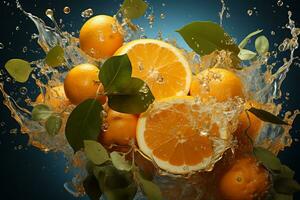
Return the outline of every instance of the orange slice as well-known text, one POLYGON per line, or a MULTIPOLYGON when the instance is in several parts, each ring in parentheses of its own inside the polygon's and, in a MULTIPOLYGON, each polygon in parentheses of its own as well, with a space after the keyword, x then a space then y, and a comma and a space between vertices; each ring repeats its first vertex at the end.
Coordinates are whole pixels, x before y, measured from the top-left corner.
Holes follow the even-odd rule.
POLYGON ((223 111, 216 110, 215 112, 209 108, 218 109, 215 107, 210 107, 197 99, 189 96, 184 97, 172 97, 157 101, 144 113, 139 117, 137 128, 137 140, 139 147, 142 152, 156 163, 158 167, 168 172, 175 174, 186 174, 195 171, 206 171, 211 170, 215 162, 220 159, 222 154, 229 146, 232 137, 227 128, 228 124, 225 123, 223 111))
POLYGON ((121 55, 127 53, 132 64, 132 75, 145 81, 149 86, 152 92, 156 99, 159 99, 172 96, 183 96, 188 94, 190 85, 191 84, 192 74, 188 62, 180 50, 170 44, 162 41, 150 39, 138 39, 140 40, 135 40, 126 44, 116 51, 115 55, 121 55))

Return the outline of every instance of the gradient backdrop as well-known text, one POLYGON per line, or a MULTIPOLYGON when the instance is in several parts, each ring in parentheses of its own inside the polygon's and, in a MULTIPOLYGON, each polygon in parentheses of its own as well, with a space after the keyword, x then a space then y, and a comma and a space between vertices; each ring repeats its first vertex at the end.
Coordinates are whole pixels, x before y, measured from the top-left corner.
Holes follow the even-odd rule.
MULTIPOLYGON (((76 199, 64 190, 63 186, 64 182, 70 180, 71 176, 64 173, 65 159, 61 154, 45 153, 26 145, 29 138, 25 135, 8 133, 13 128, 19 127, 11 117, 7 109, 2 104, 3 98, 0 94, 0 169, 0 199, 7 200, 49 200, 58 199, 69 200, 76 199), (14 150, 20 145, 24 147, 20 150, 14 150)), ((239 41, 247 34, 259 28, 264 29, 264 34, 270 39, 271 43, 282 41, 290 32, 281 28, 287 23, 287 11, 292 10, 293 18, 298 26, 300 21, 300 4, 295 0, 285 0, 282 7, 277 7, 277 0, 224 0, 229 8, 230 17, 223 20, 225 30, 239 41), (248 8, 254 11, 252 16, 248 16, 247 12, 248 8), (276 35, 271 35, 271 31, 275 31, 276 35)), ((144 27, 149 38, 157 37, 158 31, 162 31, 164 38, 176 38, 180 45, 187 48, 183 41, 175 31, 185 24, 195 20, 208 20, 219 22, 218 12, 221 8, 221 3, 217 0, 149 0, 156 17, 153 28, 149 29, 148 22, 145 18, 134 21, 144 27), (166 16, 163 21, 159 17, 162 12, 166 16)), ((45 57, 35 40, 31 41, 31 35, 37 32, 32 22, 25 17, 21 12, 17 10, 13 0, 0 1, 0 11, 1 15, 0 22, 1 32, 0 42, 4 44, 5 48, 0 50, 0 69, 2 70, 6 61, 11 58, 23 58, 27 60, 34 60, 45 57), (28 49, 26 53, 21 52, 25 45, 28 49)), ((47 24, 52 24, 43 14, 48 7, 54 10, 56 19, 62 19, 64 25, 63 30, 73 32, 78 36, 78 31, 86 19, 79 16, 84 9, 92 8, 95 14, 103 14, 112 15, 117 11, 121 1, 115 0, 19 0, 25 10, 43 18, 47 24), (68 5, 71 9, 71 13, 67 15, 63 13, 63 8, 68 5)), ((290 99, 283 106, 288 109, 295 109, 300 107, 299 67, 293 66, 283 85, 284 92, 290 93, 290 99)), ((296 178, 300 183, 300 158, 299 154, 300 146, 299 142, 294 142, 291 148, 287 149, 279 155, 282 161, 296 171, 296 178)), ((299 138, 299 117, 295 121, 292 132, 293 138, 299 138)), ((11 87, 6 90, 14 91, 15 87, 11 87)), ((34 97, 37 95, 34 91, 30 96, 34 97)), ((300 195, 296 195, 295 199, 300 199, 300 195)), ((295 55, 300 55, 298 50, 295 55)), ((275 49, 274 45, 270 47, 275 49)))

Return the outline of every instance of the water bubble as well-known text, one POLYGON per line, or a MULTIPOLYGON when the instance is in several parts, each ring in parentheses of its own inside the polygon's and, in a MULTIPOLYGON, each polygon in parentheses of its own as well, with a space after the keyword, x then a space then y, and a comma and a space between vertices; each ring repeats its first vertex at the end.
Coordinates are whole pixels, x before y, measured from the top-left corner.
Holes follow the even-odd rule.
POLYGON ((155 18, 153 14, 149 14, 151 15, 148 15, 147 20, 148 18, 150 28, 152 28, 154 21, 155 18))
POLYGON ((163 13, 161 13, 160 16, 161 19, 165 19, 165 14, 163 13))
POLYGON ((31 36, 31 39, 35 39, 39 37, 39 35, 35 33, 34 32, 31 36))
POLYGON ((92 16, 94 14, 92 9, 90 8, 87 9, 83 11, 82 10, 81 16, 84 18, 88 18, 92 16))
POLYGON ((230 18, 230 14, 227 12, 225 17, 228 18, 230 18))
POLYGON ((278 0, 277 3, 277 4, 280 8, 283 4, 283 1, 282 0, 278 0))
POLYGON ((22 50, 23 53, 26 53, 28 49, 25 45, 22 50))
POLYGON ((275 35, 275 31, 271 31, 271 35, 275 35))
POLYGON ((162 6, 165 7, 167 5, 164 3, 162 3, 162 6))
POLYGON ((250 16, 252 16, 253 12, 250 8, 248 11, 247 9, 247 14, 250 16))
POLYGON ((52 9, 48 9, 45 11, 45 15, 50 18, 54 17, 53 16, 53 10, 52 9))
POLYGON ((20 28, 19 26, 15 26, 17 27, 15 28, 17 31, 21 29, 20 28))
POLYGON ((15 129, 12 129, 8 132, 11 134, 17 134, 18 131, 17 128, 13 128, 15 129))
POLYGON ((7 77, 6 80, 7 82, 11 82, 13 80, 9 77, 7 77))
POLYGON ((27 89, 26 87, 21 87, 19 90, 20 94, 22 95, 26 95, 28 90, 27 89))
POLYGON ((3 43, 0 43, 0 49, 4 49, 4 47, 5 47, 3 43))
POLYGON ((5 122, 1 122, 0 125, 2 127, 6 125, 6 123, 5 122))
POLYGON ((70 7, 66 6, 67 7, 64 7, 63 11, 65 14, 69 14, 71 10, 70 7))
POLYGON ((106 39, 103 37, 105 37, 103 32, 102 31, 98 31, 99 35, 99 41, 102 42, 106 39))
POLYGON ((144 69, 143 63, 139 61, 138 63, 138 67, 140 71, 143 71, 144 69))

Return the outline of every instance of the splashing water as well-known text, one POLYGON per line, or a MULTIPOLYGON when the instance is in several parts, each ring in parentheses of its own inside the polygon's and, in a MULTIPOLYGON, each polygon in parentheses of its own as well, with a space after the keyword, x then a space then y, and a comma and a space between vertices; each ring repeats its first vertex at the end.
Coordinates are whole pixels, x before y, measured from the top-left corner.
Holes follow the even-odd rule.
MULTIPOLYGON (((300 29, 295 26, 295 22, 292 19, 292 12, 288 11, 288 23, 285 27, 291 32, 291 38, 286 38, 279 46, 279 51, 289 51, 289 57, 285 59, 283 64, 279 67, 268 63, 272 55, 259 56, 257 60, 252 61, 248 64, 243 64, 243 69, 236 72, 244 82, 246 89, 247 98, 255 100, 264 104, 264 109, 276 114, 281 113, 281 104, 275 104, 274 102, 282 97, 281 86, 295 58, 294 52, 298 47, 298 37, 300 33, 300 29)), ((74 155, 71 148, 66 140, 63 129, 66 123, 67 117, 74 108, 71 104, 62 108, 63 126, 58 134, 54 136, 47 134, 43 126, 37 122, 31 120, 31 113, 29 109, 22 106, 9 94, 5 90, 4 82, 0 82, 0 90, 4 98, 4 104, 11 112, 11 117, 15 119, 21 126, 21 132, 29 135, 29 144, 30 144, 46 152, 50 151, 59 152, 63 152, 68 159, 69 165, 66 167, 67 171, 77 170, 77 175, 69 182, 63 186, 76 197, 85 194, 81 184, 86 175, 85 167, 86 161, 84 154, 79 152, 74 155)), ((56 22, 53 11, 49 9, 45 13, 53 23, 54 27, 47 26, 43 20, 25 11, 17 0, 17 8, 36 25, 38 32, 34 37, 45 52, 58 45, 62 46, 65 52, 65 57, 66 63, 62 71, 47 67, 42 60, 31 62, 35 69, 31 78, 45 97, 44 91, 51 90, 54 86, 61 85, 68 70, 77 65, 83 63, 95 63, 99 62, 83 53, 79 47, 78 40, 68 33, 62 31, 56 22)), ((164 195, 169 199, 218 199, 218 195, 213 183, 220 177, 216 171, 222 171, 228 161, 226 153, 223 161, 217 164, 213 169, 212 165, 207 172, 195 174, 191 174, 187 177, 170 176, 160 171, 154 179, 156 183, 160 186, 164 195)), ((277 153, 285 147, 290 145, 292 141, 289 134, 290 126, 284 127, 271 124, 264 124, 259 137, 255 143, 265 147, 277 153)), ((236 62, 231 56, 229 52, 223 51, 216 51, 209 55, 201 58, 194 52, 189 52, 183 49, 182 50, 189 62, 193 72, 197 73, 209 67, 236 66, 236 62)), ((115 18, 119 21, 124 30, 126 42, 136 39, 146 37, 143 28, 134 24, 119 13, 115 18)), ((299 113, 299 111, 286 112, 284 118, 290 125, 299 113)), ((223 23, 223 16, 227 9, 224 0, 221 0, 222 9, 219 13, 220 21, 221 27, 223 23)), ((90 17, 94 14, 92 9, 87 9, 82 12, 82 17, 86 18, 90 17)), ((35 100, 28 97, 24 99, 25 104, 30 107, 35 105, 35 100)), ((29 92, 29 88, 23 87, 18 90, 25 97, 29 92)), ((150 27, 152 27, 154 20, 154 16, 152 12, 148 17, 150 27)), ((236 117, 241 111, 236 109, 231 117, 236 117)), ((70 12, 70 8, 65 6, 64 13, 67 14, 70 12)), ((164 82, 163 77, 156 75, 158 81, 164 82)), ((138 194, 136 199, 143 199, 138 194)), ((142 62, 139 69, 143 70, 142 62)), ((0 45, 0 49, 4 48, 4 45, 0 45)), ((229 148, 234 144, 231 144, 227 146, 229 148)), ((214 104, 209 108, 213 108, 214 104)), ((222 108, 226 108, 225 104, 222 108)))

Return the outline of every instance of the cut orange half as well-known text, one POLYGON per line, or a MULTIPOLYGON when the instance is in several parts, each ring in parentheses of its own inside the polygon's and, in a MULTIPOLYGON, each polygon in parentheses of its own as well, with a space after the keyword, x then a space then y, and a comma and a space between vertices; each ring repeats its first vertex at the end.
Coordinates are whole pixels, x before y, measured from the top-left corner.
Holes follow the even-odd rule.
POLYGON ((172 174, 185 174, 197 171, 207 171, 211 170, 215 162, 220 159, 224 151, 230 147, 231 135, 228 130, 225 118, 223 111, 215 106, 210 107, 197 99, 189 96, 184 97, 172 97, 157 101, 144 113, 139 117, 137 128, 137 140, 139 148, 142 152, 156 163, 158 167, 172 174), (212 109, 219 109, 215 111, 212 109))
POLYGON ((135 40, 126 44, 116 51, 115 55, 129 54, 128 55, 132 65, 132 75, 143 80, 147 83, 156 99, 159 99, 172 96, 183 96, 188 94, 190 85, 191 84, 192 74, 188 62, 180 50, 172 45, 162 41, 151 39, 138 39, 140 40, 135 40))

